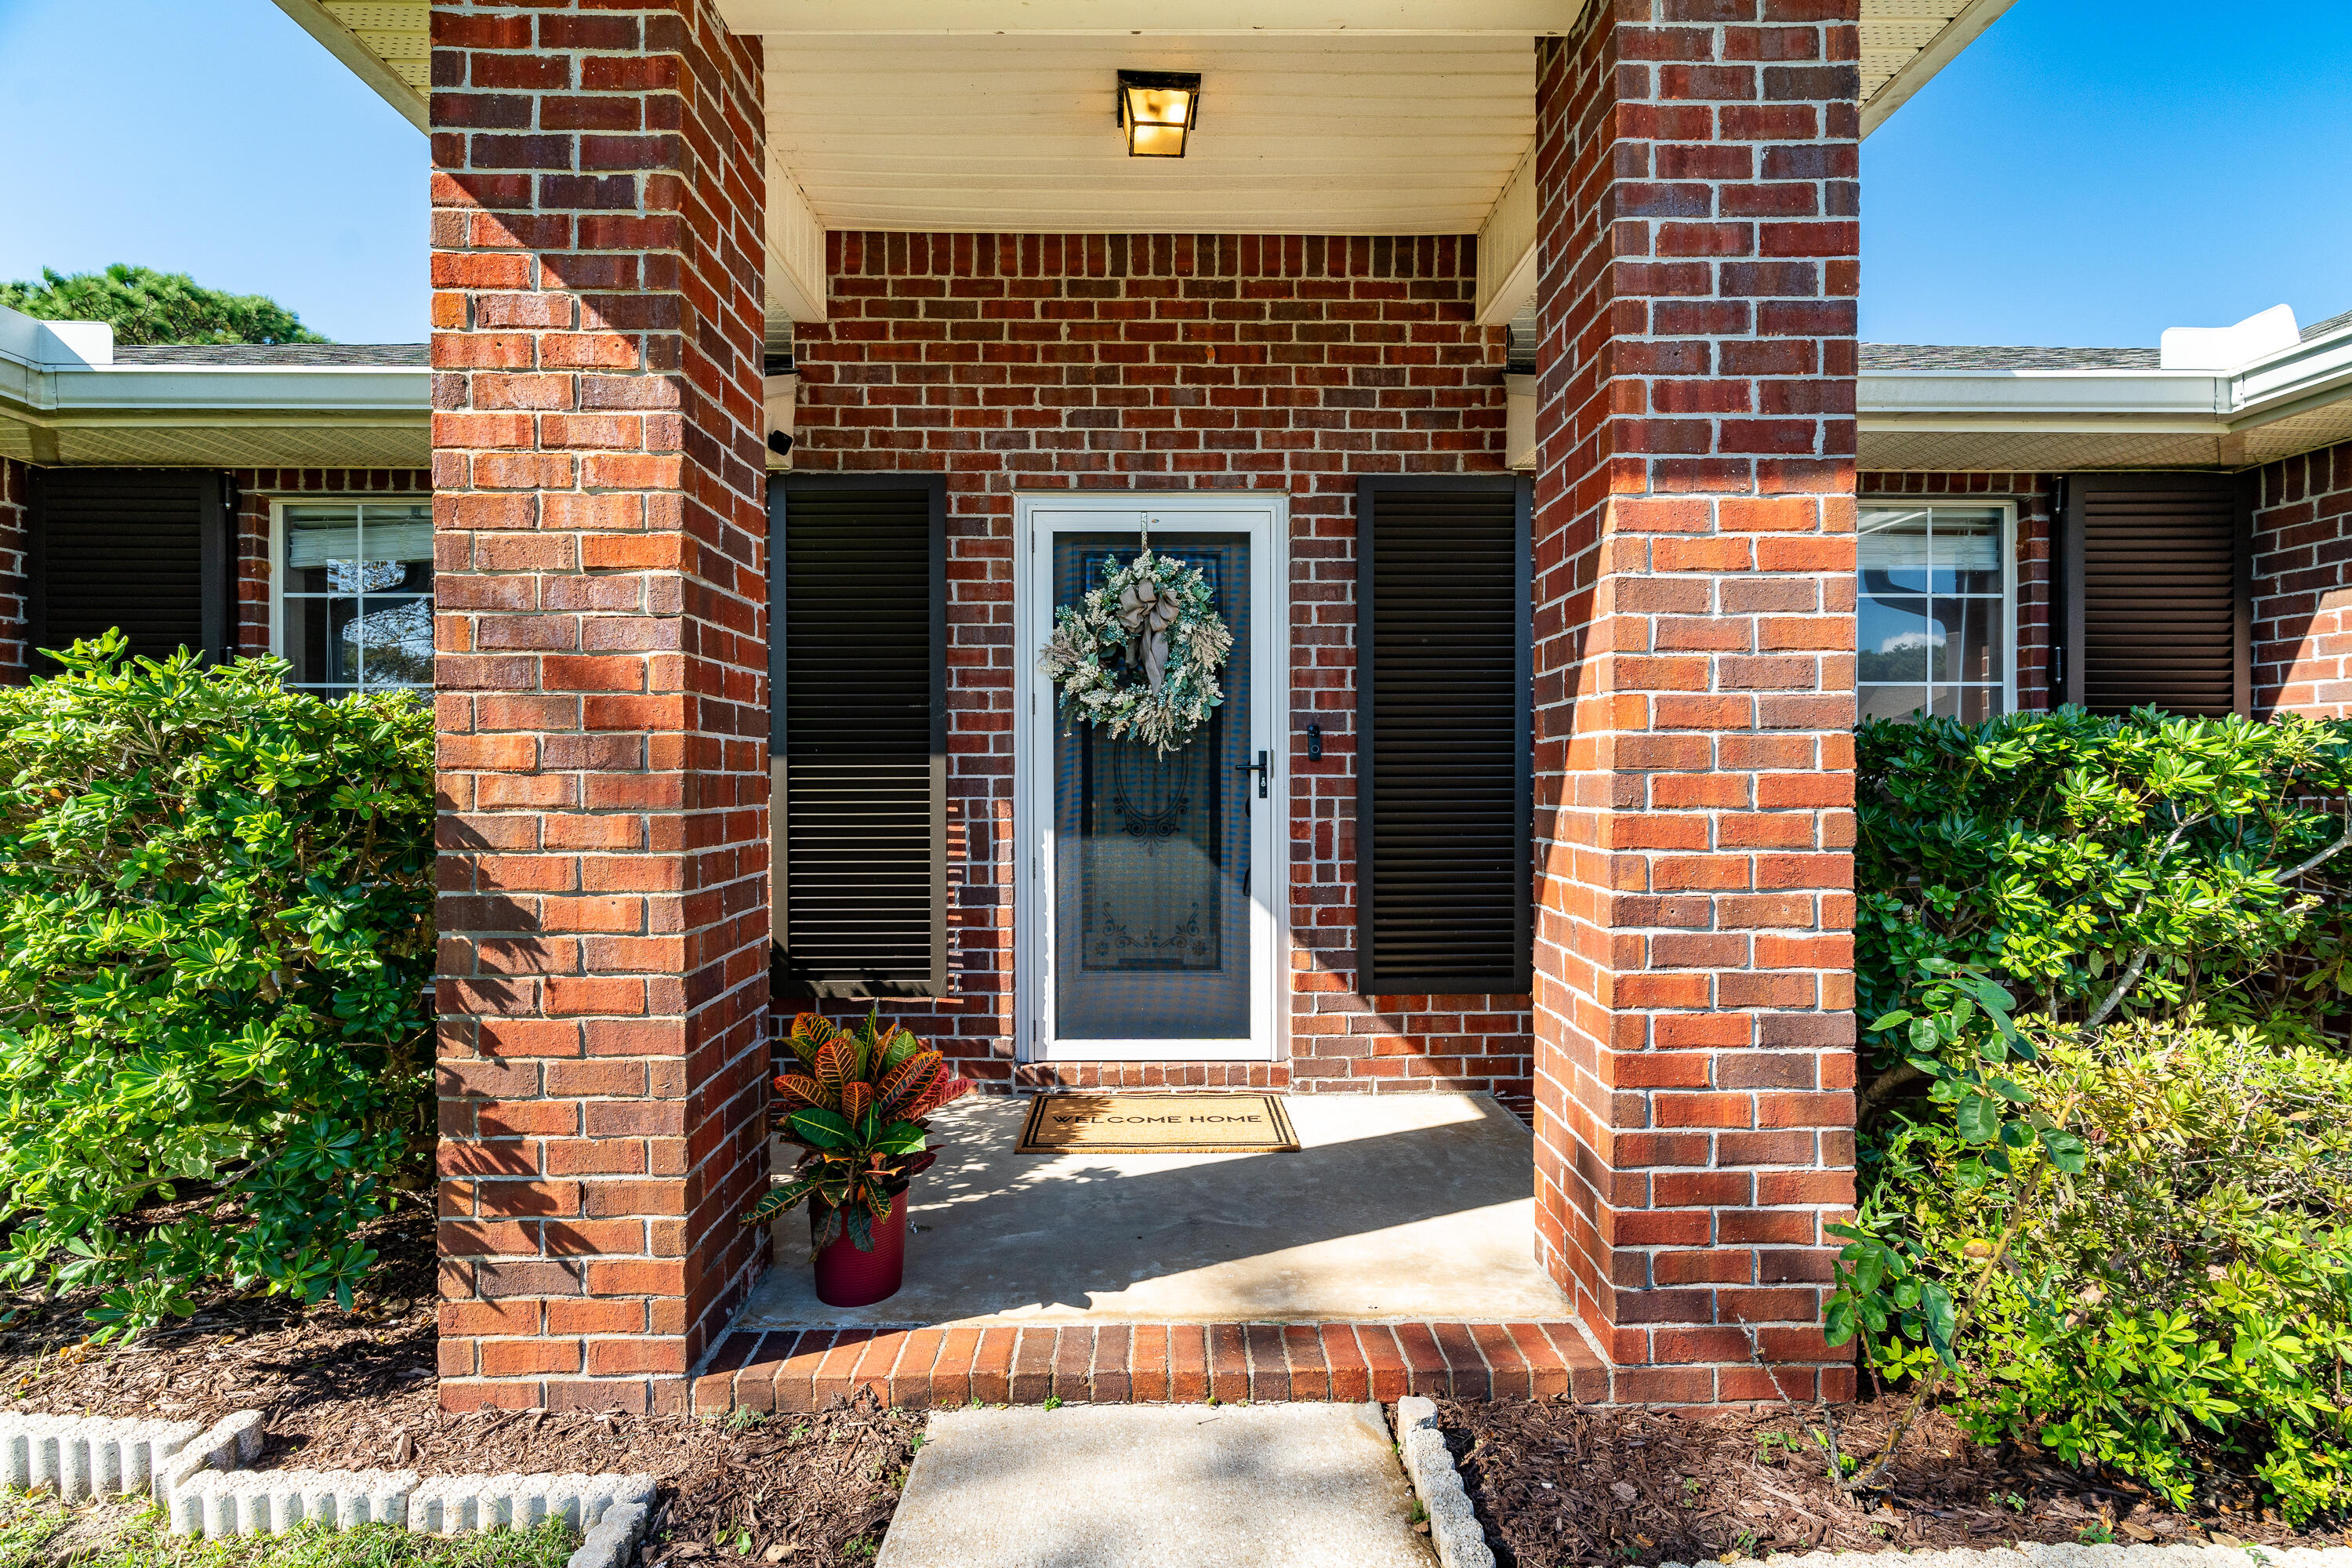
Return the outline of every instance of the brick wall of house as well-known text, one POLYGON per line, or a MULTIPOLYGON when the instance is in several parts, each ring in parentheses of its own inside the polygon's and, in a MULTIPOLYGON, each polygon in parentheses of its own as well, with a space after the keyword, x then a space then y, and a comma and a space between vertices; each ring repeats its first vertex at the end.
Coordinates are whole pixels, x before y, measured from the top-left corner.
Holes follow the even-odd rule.
POLYGON ((1623 0, 1588 8, 1575 37, 1539 41, 1536 167, 1540 214, 1536 624, 1538 1249, 1612 1367, 1615 1398, 1679 1403, 1850 1394, 1854 1369, 1818 1328, 1836 1241, 1822 1231, 1853 1200, 1852 855, 1859 0, 1623 0))
POLYGON ((2284 710, 2325 717, 2352 717, 2352 442, 2268 465, 2259 471, 2253 520, 2255 708, 2258 714, 2284 710))
POLYGON ((1462 238, 835 233, 831 237, 829 321, 798 328, 797 469, 946 472, 950 539, 952 994, 895 1010, 987 1084, 1490 1089, 1525 1112, 1530 1086, 1525 996, 1363 996, 1354 989, 1354 483, 1362 474, 1498 472, 1503 433, 1502 333, 1473 322, 1474 251, 1462 238), (1287 1064, 1147 1063, 1014 1068, 1012 1006, 1013 692, 1034 651, 1013 647, 1015 490, 1150 491, 1274 488, 1288 495, 1291 520, 1290 1050, 1287 1064), (1310 762, 1300 740, 1309 721, 1324 731, 1324 758, 1310 762))
POLYGON ((237 532, 237 620, 234 645, 240 654, 258 654, 271 648, 271 503, 277 500, 310 499, 326 500, 373 495, 425 497, 432 491, 429 471, 408 469, 310 469, 267 468, 231 470, 236 489, 237 532))
POLYGON ((30 472, 28 466, 13 458, 0 458, 0 684, 23 684, 28 678, 29 650, 27 645, 27 511, 30 472))
POLYGON ((745 1296, 766 1259, 767 1230, 736 1223, 764 1184, 768 923, 764 470, 760 407, 766 165, 760 45, 729 36, 711 0, 545 0, 524 10, 489 0, 436 0, 432 7, 432 378, 442 861, 439 901, 441 1390, 444 1404, 683 1409, 687 1373, 745 1296))
POLYGON ((2013 501, 2017 506, 2015 631, 2017 706, 2022 710, 2042 710, 2058 704, 2051 685, 2053 561, 2058 476, 2019 472, 1951 472, 1864 471, 1858 476, 1857 491, 1864 505, 1875 497, 1966 501, 2013 501))

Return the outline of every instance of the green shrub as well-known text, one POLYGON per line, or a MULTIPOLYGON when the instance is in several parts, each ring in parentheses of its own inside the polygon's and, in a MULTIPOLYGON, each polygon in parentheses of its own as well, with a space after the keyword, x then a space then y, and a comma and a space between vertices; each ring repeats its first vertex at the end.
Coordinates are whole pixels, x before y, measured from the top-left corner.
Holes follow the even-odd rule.
MULTIPOLYGON (((1860 1016, 1937 1011, 1930 993, 1957 971, 1979 973, 2019 994, 2019 1009, 2091 1022, 2199 1008, 2213 1022, 2252 1022, 2273 1038, 2315 1043, 2346 1020, 2342 984, 2352 949, 2344 903, 2306 891, 2296 877, 2346 847, 2346 824, 2315 800, 2352 787, 2352 723, 2285 717, 2268 722, 2168 718, 2148 710, 2113 719, 2066 708, 1969 725, 1948 720, 1864 724, 1858 735, 1856 979, 1860 1016)), ((1900 1065, 1909 1037, 1875 1031, 1876 1068, 1895 1072, 1866 1093, 1866 1113, 1914 1074, 1900 1065)))
POLYGON ((2217 1471, 2255 1481, 2293 1521, 2352 1507, 2352 1406, 2343 1387, 2352 1317, 2352 1064, 2323 1051, 2268 1047, 2251 1032, 2146 1021, 2094 1030, 2051 1028, 2037 1060, 2008 1069, 2036 1118, 2080 1135, 2080 1158, 2055 1159, 2030 1141, 1999 1169, 1946 1117, 1899 1118, 1877 1152, 1830 1311, 1834 1338, 1860 1331, 1871 1365, 1948 1394, 1956 1418, 1979 1440, 2027 1439, 2137 1478, 2180 1507, 2217 1471))
POLYGON ((94 1317, 107 1335, 193 1310, 200 1288, 257 1289, 345 1302, 375 1258, 353 1235, 419 1180, 429 1141, 431 1025, 422 992, 433 965, 433 724, 429 710, 404 693, 330 701, 283 689, 281 662, 259 658, 206 670, 187 654, 164 662, 126 659, 120 633, 60 656, 65 674, 0 693, 0 1218, 11 1232, 0 1279, 104 1292, 94 1317))

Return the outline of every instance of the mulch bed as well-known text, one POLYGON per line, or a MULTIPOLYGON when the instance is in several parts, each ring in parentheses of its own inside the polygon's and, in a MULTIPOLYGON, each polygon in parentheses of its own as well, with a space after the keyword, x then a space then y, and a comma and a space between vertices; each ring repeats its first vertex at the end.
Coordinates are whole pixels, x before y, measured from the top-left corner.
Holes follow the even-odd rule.
POLYGON ((19 1411, 89 1415, 152 1415, 206 1422, 243 1407, 261 1410, 273 1433, 294 1437, 333 1429, 365 1413, 436 1407, 435 1263, 431 1210, 418 1200, 361 1232, 382 1257, 379 1268, 349 1313, 330 1302, 307 1310, 283 1298, 240 1299, 224 1295, 195 1313, 123 1346, 87 1347, 89 1298, 76 1295, 45 1302, 37 1292, 0 1293, 0 1404, 19 1411))
MULTIPOLYGON (((1538 1402, 1440 1402, 1440 1420, 1492 1548, 1504 1568, 1626 1567, 1812 1551, 1986 1548, 2024 1542, 2205 1542, 2326 1547, 2352 1544, 2352 1534, 2300 1532, 2256 1511, 2252 1495, 2219 1496, 2199 1515, 2176 1514, 2128 1479, 2081 1471, 2014 1445, 1978 1448, 1940 1412, 1925 1413, 1911 1429, 1880 1493, 1856 1503, 1828 1481, 1827 1454, 1803 1417, 1784 1409, 1691 1415, 1538 1402)), ((1909 1405, 1892 1394, 1839 1411, 1836 1434, 1842 1453, 1868 1466, 1909 1405)))
POLYGON ((0 1293, 0 1406, 21 1412, 208 1421, 242 1408, 261 1410, 270 1441, 260 1465, 351 1468, 398 1465, 430 1474, 518 1472, 651 1472, 663 1481, 651 1563, 727 1565, 779 1563, 800 1568, 870 1563, 893 1510, 921 1427, 921 1416, 877 1409, 871 1402, 741 1426, 688 1418, 497 1411, 444 1413, 437 1399, 433 1215, 421 1203, 385 1218, 366 1234, 383 1263, 348 1313, 331 1302, 306 1310, 281 1299, 218 1299, 194 1316, 125 1346, 89 1347, 88 1298, 0 1293))

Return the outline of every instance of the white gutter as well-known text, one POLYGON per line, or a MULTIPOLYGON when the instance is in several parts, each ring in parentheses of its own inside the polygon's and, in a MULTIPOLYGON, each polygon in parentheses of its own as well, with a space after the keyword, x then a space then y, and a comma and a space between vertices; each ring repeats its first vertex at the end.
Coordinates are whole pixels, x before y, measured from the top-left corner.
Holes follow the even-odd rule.
POLYGON ((1863 430, 1964 431, 1989 428, 2041 431, 2116 431, 2221 435, 2230 430, 2226 378, 2202 373, 2125 370, 1896 370, 1863 373, 1858 379, 1857 400, 1863 430))
POLYGON ((2227 377, 2234 428, 2242 429, 2294 415, 2352 394, 2352 327, 2326 338, 2299 343, 2246 367, 2227 377))

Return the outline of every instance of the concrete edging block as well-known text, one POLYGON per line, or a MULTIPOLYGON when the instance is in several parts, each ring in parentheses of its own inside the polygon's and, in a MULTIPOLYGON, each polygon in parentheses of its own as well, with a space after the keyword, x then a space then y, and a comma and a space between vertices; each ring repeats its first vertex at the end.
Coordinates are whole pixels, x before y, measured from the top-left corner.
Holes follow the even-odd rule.
POLYGON ((527 1529, 554 1518, 589 1533, 601 1527, 616 1507, 651 1507, 657 1482, 648 1474, 524 1474, 436 1476, 418 1484, 409 1502, 405 1522, 413 1532, 444 1534, 506 1528, 527 1529))
POLYGON ((1443 1568, 1496 1568, 1496 1562, 1437 1424, 1434 1402, 1423 1396, 1405 1396, 1395 1405, 1396 1436, 1403 1468, 1428 1517, 1431 1542, 1443 1568))
POLYGON ((236 1470, 199 1472, 173 1495, 170 1526, 173 1534, 217 1538, 238 1534, 285 1533, 306 1520, 337 1529, 367 1522, 399 1524, 406 1521, 408 1498, 419 1480, 415 1471, 236 1470))
POLYGON ((0 1484, 20 1490, 54 1489, 67 1502, 152 1490, 160 1501, 163 1498, 163 1477, 203 1430, 199 1423, 0 1413, 0 1484))
POLYGON ((415 1470, 244 1469, 194 1471, 171 1495, 171 1529, 174 1534, 216 1538, 240 1534, 281 1533, 306 1521, 336 1530, 370 1522, 405 1528, 413 1533, 446 1534, 529 1528, 557 1519, 595 1538, 635 1510, 626 1544, 634 1549, 657 1486, 651 1474, 518 1474, 422 1477, 415 1470))
POLYGON ((625 1568, 632 1563, 637 1547, 647 1531, 650 1516, 650 1499, 644 1502, 625 1502, 610 1509, 567 1561, 567 1568, 625 1568))

